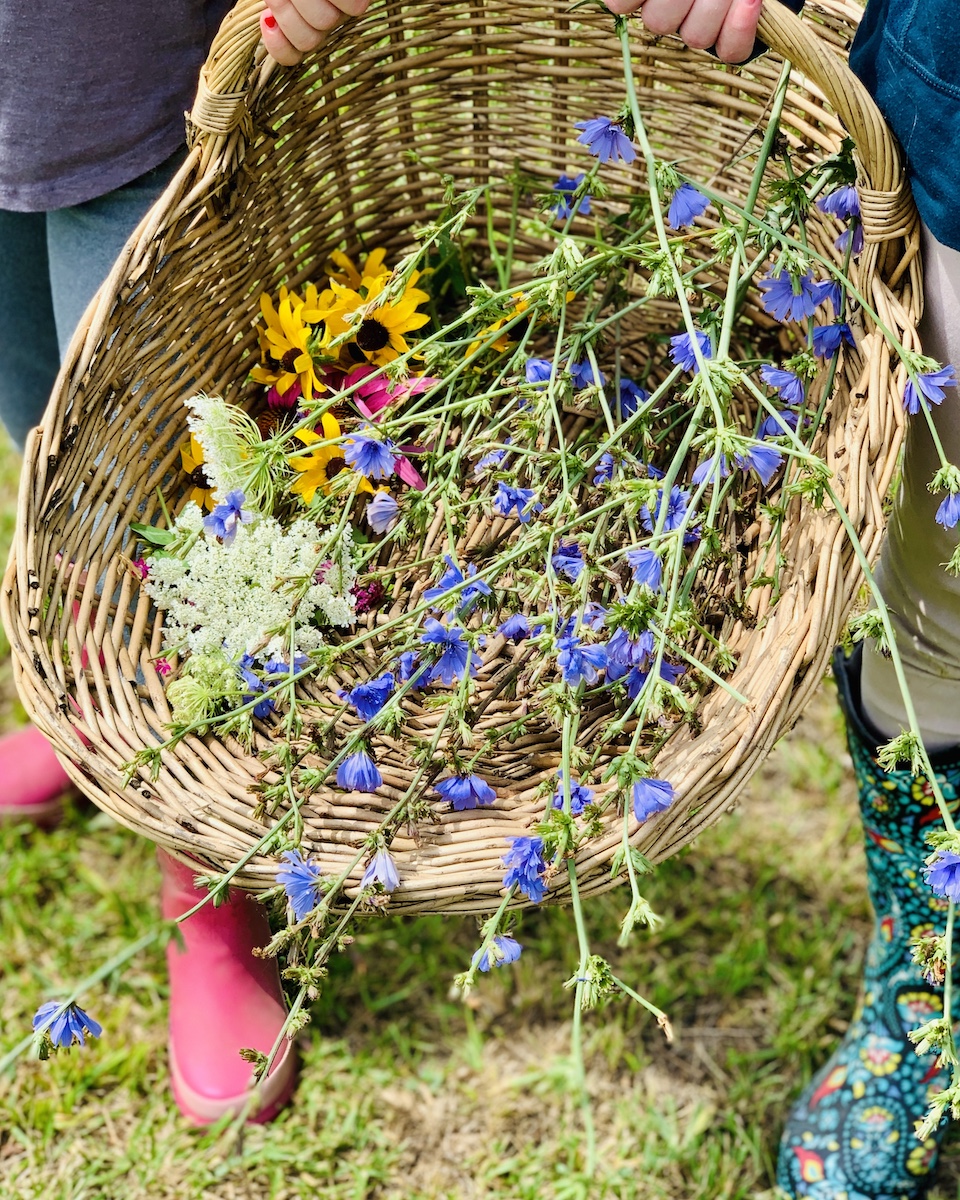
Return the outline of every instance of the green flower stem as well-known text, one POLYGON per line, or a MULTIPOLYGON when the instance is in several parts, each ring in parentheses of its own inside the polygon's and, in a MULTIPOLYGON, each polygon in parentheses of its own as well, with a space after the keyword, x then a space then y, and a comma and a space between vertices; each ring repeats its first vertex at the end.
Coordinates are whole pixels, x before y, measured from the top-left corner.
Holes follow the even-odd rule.
POLYGON ((953 935, 956 906, 951 899, 948 909, 944 942, 946 953, 946 959, 943 998, 943 1022, 947 1035, 947 1052, 945 1056, 951 1065, 953 1081, 956 1082, 958 1072, 957 1065, 957 1050, 952 1015, 953 969, 953 935))
MULTIPOLYGON (((474 957, 478 964, 484 955, 488 955, 495 939, 499 934, 504 918, 517 890, 517 884, 512 884, 505 892, 495 913, 484 924, 484 933, 479 950, 474 957)), ((461 999, 466 999, 475 985, 478 968, 473 959, 467 971, 457 977, 457 986, 461 999)))
POLYGON ((589 1177, 595 1173, 597 1165, 596 1135, 587 1084, 583 1046, 582 1017, 590 950, 577 878, 577 871, 574 858, 570 856, 567 860, 568 881, 580 955, 575 990, 571 1032, 571 1053, 586 1142, 585 1172, 589 1177))
MULTIPOLYGON (((744 210, 752 214, 756 206, 766 170, 779 130, 780 119, 785 101, 792 67, 789 60, 784 60, 774 95, 763 139, 747 196, 744 202, 744 210)), ((746 283, 742 280, 740 270, 741 260, 745 261, 745 249, 742 239, 747 227, 744 218, 729 269, 722 326, 718 340, 717 359, 728 356, 734 323, 746 293, 746 289, 755 272, 756 267, 748 271, 746 283)))
POLYGON ((848 537, 880 615, 906 714, 910 732, 916 740, 920 761, 946 828, 950 833, 956 833, 956 826, 947 806, 924 744, 901 658, 896 642, 896 636, 889 612, 859 538, 848 515, 839 498, 827 481, 824 487, 825 494, 829 497, 847 533, 848 537))
POLYGON ((658 1025, 663 1029, 669 1043, 673 1041, 673 1034, 667 1014, 658 1008, 617 977, 611 974, 611 983, 628 997, 643 1007, 656 1018, 658 1025))
POLYGON ((651 627, 658 635, 662 637, 673 653, 680 657, 709 679, 739 703, 745 705, 749 705, 749 700, 703 662, 686 651, 680 643, 668 638, 665 631, 657 629, 655 623, 651 620, 651 627))
MULTIPOLYGON (((628 23, 625 19, 618 18, 617 25, 621 46, 628 103, 636 134, 647 168, 651 206, 660 247, 670 264, 677 302, 683 316, 685 327, 691 339, 691 346, 700 372, 705 372, 705 362, 696 335, 697 329, 687 300, 682 278, 674 260, 665 226, 656 179, 656 160, 648 138, 639 105, 633 72, 628 23)), ((723 409, 707 374, 704 379, 706 393, 713 408, 716 421, 721 425, 726 422, 723 409)))

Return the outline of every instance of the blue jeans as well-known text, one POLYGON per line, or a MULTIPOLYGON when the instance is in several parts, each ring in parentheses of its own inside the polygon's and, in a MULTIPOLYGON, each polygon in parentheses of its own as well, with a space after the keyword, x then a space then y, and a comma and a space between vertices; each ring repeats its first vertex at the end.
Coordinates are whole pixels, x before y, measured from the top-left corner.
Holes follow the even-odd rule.
POLYGON ((170 181, 185 157, 182 148, 159 166, 118 189, 77 206, 48 212, 26 213, 0 210, 0 420, 21 451, 28 431, 40 421, 55 380, 63 354, 90 299, 106 277, 127 238, 170 181))

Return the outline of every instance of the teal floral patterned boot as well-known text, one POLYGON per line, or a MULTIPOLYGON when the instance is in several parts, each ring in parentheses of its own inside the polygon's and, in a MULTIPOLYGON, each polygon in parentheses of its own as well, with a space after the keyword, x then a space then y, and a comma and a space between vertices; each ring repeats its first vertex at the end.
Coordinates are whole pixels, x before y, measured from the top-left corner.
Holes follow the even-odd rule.
MULTIPOLYGON (((865 838, 869 894, 876 917, 875 934, 868 951, 862 995, 855 1017, 840 1047, 816 1077, 789 1116, 781 1141, 777 1181, 784 1194, 797 1200, 918 1200, 926 1194, 947 1122, 922 1143, 915 1137, 914 1123, 926 1114, 929 1096, 948 1084, 948 1070, 938 1067, 935 1054, 918 1057, 907 1032, 942 1012, 942 990, 927 980, 912 960, 911 937, 930 931, 945 931, 947 901, 935 896, 921 875, 929 850, 923 833, 943 824, 928 783, 905 770, 886 772, 877 764, 874 749, 888 740, 864 722, 859 696, 859 655, 848 661, 838 652, 833 663, 858 787, 865 838)), ((950 810, 955 809, 960 788, 960 747, 930 757, 950 810)))

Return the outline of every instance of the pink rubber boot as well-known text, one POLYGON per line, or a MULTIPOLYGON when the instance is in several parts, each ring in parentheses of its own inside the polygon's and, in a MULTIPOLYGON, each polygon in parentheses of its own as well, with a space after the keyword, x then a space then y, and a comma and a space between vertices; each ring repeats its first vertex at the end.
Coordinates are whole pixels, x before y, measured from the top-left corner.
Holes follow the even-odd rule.
MULTIPOLYGON (((173 939, 166 948, 170 982, 169 1055, 173 1092, 182 1114, 197 1125, 212 1123, 227 1113, 238 1113, 251 1097, 252 1067, 238 1052, 247 1047, 269 1054, 283 1023, 286 1013, 276 960, 253 957, 252 950, 268 943, 270 933, 265 911, 254 899, 239 891, 232 891, 228 902, 215 909, 212 901, 179 926, 187 948, 183 951, 173 939)), ((194 906, 205 893, 194 888, 196 870, 157 850, 162 873, 162 909, 164 918, 173 919, 194 906)), ((292 1043, 286 1041, 266 1080, 261 1085, 252 1121, 267 1122, 288 1101, 293 1089, 297 1059, 292 1043)))
POLYGON ((25 726, 0 738, 0 822, 29 820, 39 825, 48 826, 55 824, 62 813, 62 797, 73 789, 73 784, 58 760, 51 745, 41 732, 33 726, 25 726))

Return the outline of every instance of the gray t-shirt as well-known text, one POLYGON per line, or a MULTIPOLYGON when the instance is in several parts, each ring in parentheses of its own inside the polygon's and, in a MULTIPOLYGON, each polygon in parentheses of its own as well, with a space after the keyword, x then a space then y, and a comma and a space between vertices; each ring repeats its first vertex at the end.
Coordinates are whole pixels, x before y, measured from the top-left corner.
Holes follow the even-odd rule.
POLYGON ((199 71, 220 21, 231 6, 228 0, 15 0, 0 1, 0 208, 18 211, 44 211, 73 205, 114 190, 162 162, 184 142, 184 112, 192 106, 199 71))

